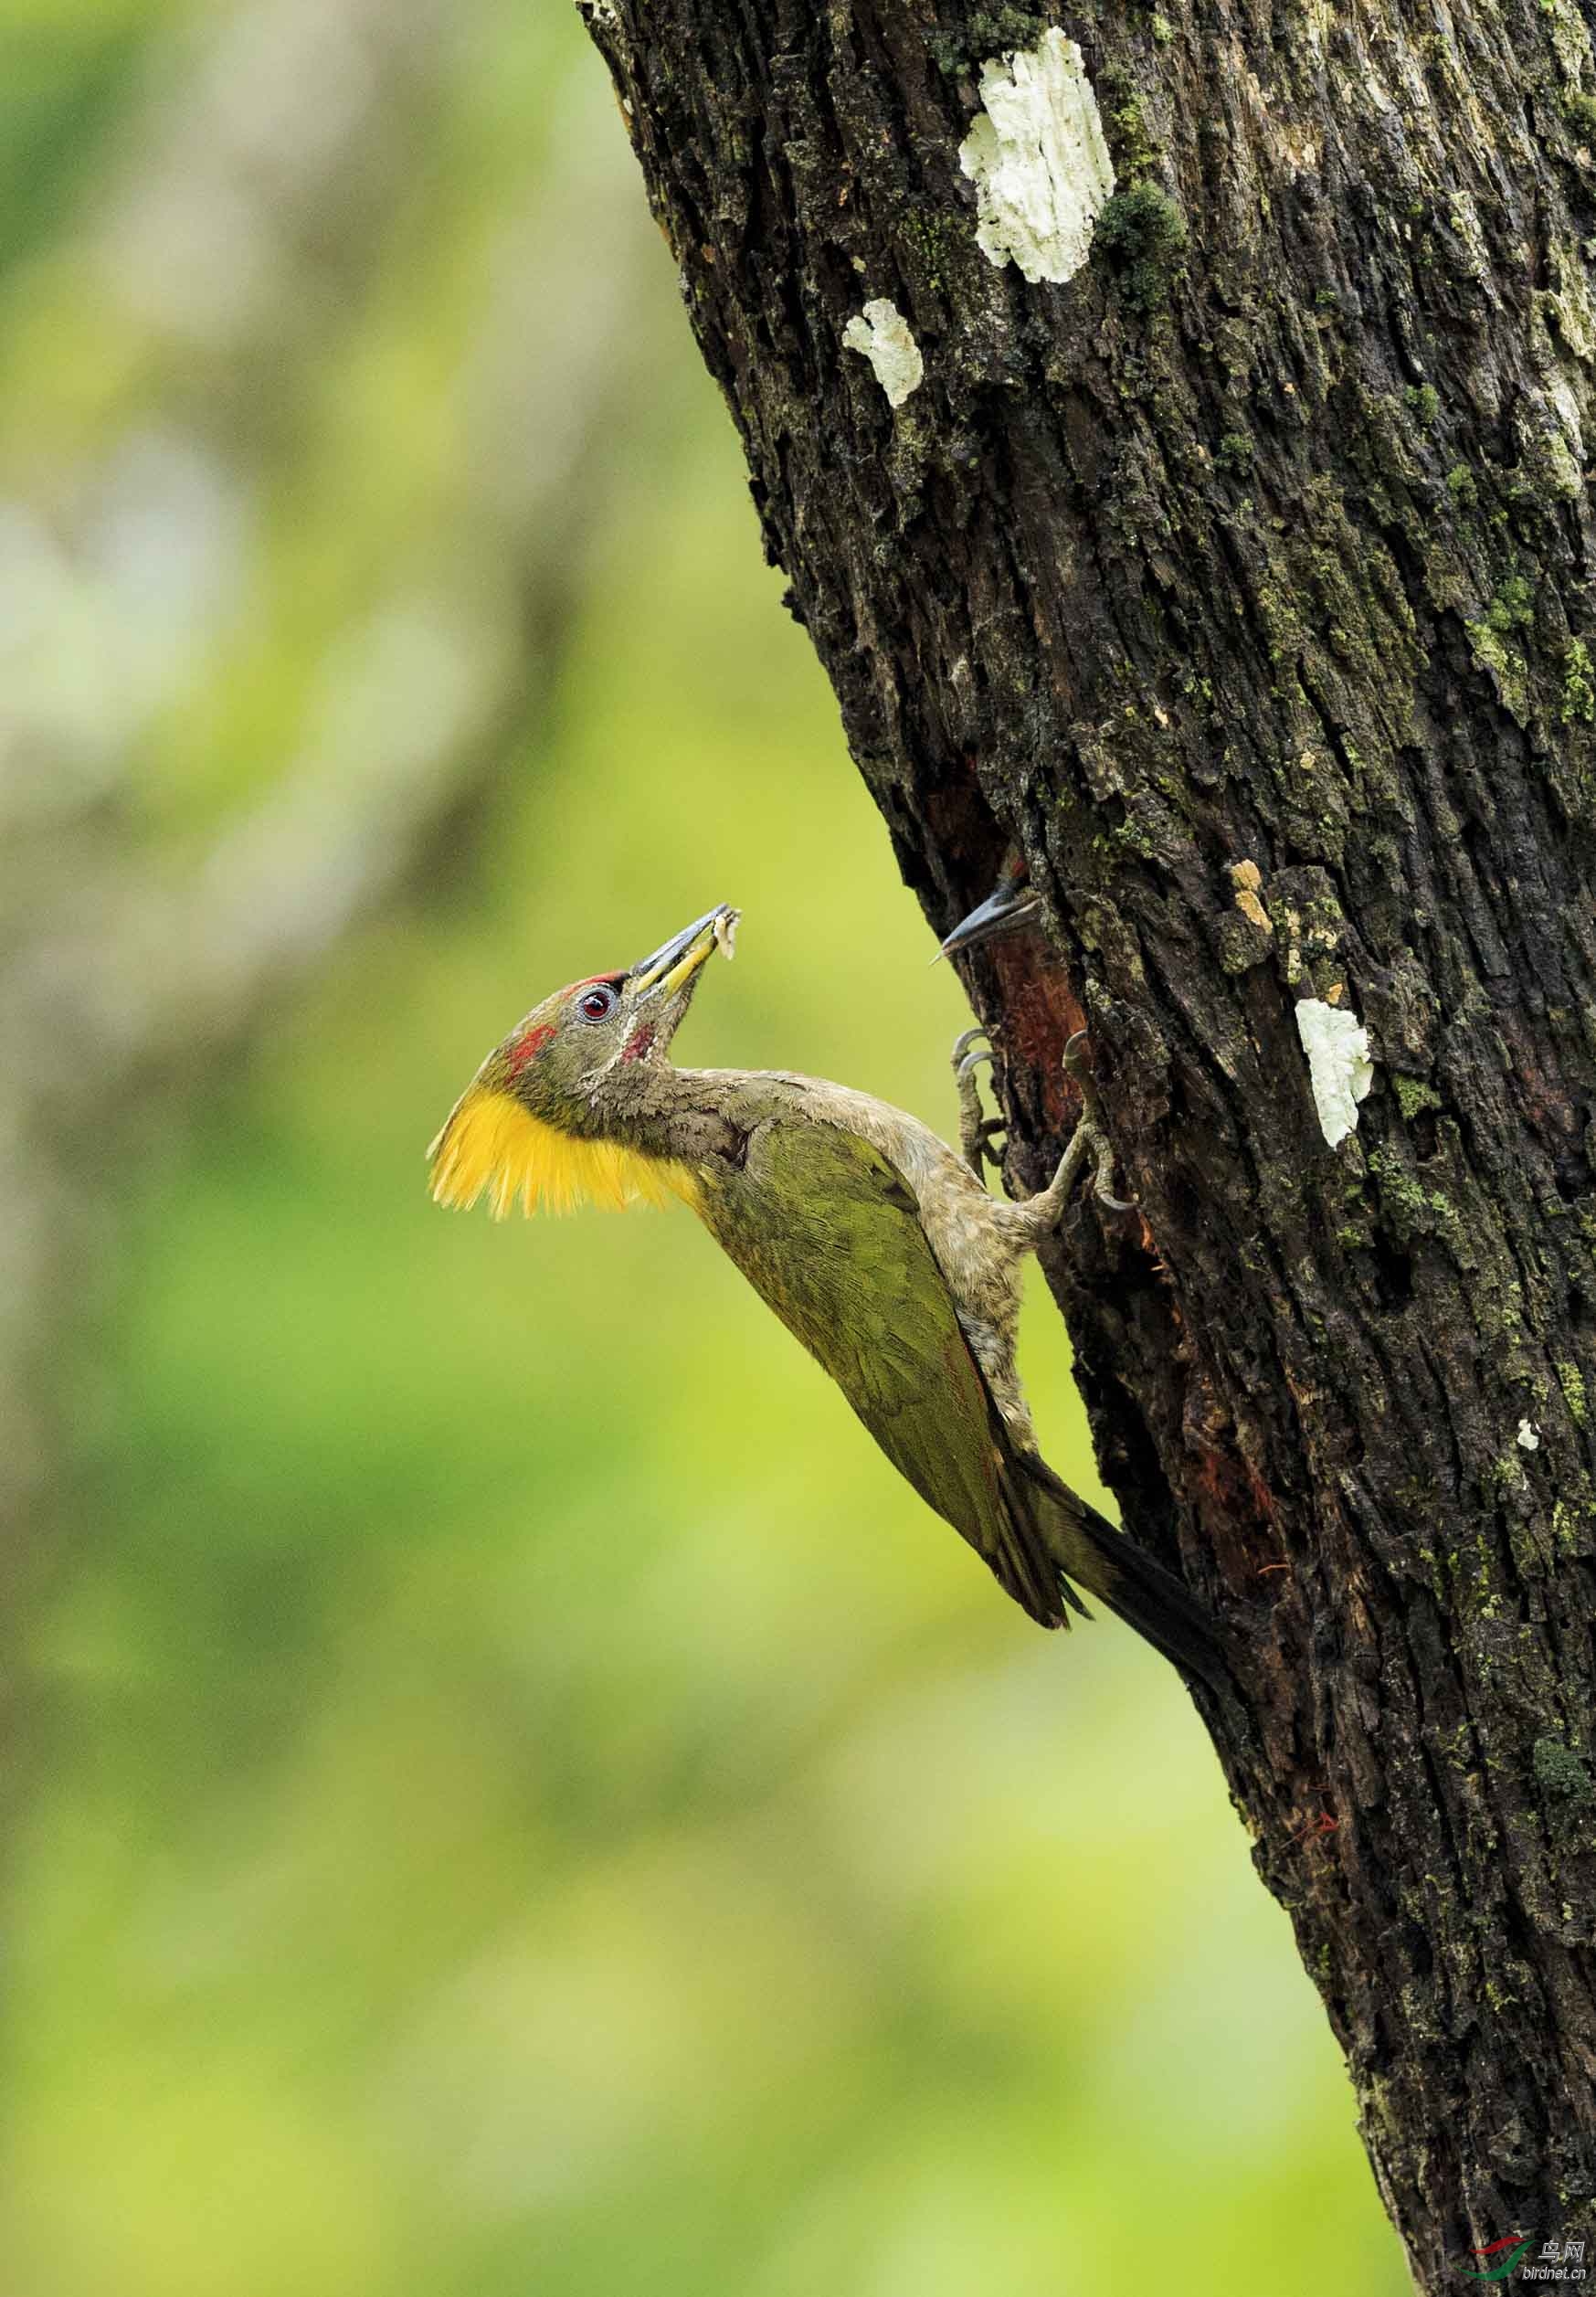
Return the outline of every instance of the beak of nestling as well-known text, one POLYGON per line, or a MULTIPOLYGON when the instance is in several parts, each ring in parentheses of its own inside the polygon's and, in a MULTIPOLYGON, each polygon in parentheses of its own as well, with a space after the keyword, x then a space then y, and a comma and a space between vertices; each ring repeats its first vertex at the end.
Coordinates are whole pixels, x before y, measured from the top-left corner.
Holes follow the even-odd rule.
POLYGON ((1008 862, 991 894, 956 926, 939 946, 937 958, 972 948, 1005 934, 1020 930, 1040 921, 1041 911, 1041 896, 1031 887, 1028 866, 1022 856, 1008 862))
POLYGON ((630 969, 624 990, 633 1016, 639 1021, 639 1036, 647 1036, 640 1054, 662 1054, 691 1000, 701 969, 717 947, 731 958, 740 912, 724 903, 686 926, 630 969))

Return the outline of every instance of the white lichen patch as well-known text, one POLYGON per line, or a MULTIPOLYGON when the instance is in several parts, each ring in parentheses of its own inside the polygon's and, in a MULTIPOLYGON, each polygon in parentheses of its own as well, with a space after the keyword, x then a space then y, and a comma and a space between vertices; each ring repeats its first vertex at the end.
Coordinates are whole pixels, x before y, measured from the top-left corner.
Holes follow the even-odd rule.
POLYGON ((1538 1429, 1528 1418, 1523 1418, 1519 1423, 1517 1438, 1517 1444, 1527 1452, 1539 1449, 1540 1436, 1538 1429))
POLYGON ((981 111, 959 150, 960 166, 978 189, 978 244, 998 268, 1012 260, 1028 281, 1068 281, 1087 261, 1095 219, 1114 192, 1115 178, 1094 93, 1085 72, 1080 48, 1055 27, 1048 27, 1036 48, 985 62, 980 76, 981 111))
POLYGON ((1295 1012, 1300 1039, 1308 1059, 1311 1086, 1325 1138, 1332 1148, 1357 1127, 1358 1105, 1372 1088, 1373 1073, 1367 1032, 1353 1013, 1313 997, 1297 1003, 1295 1012))
POLYGON ((849 320, 841 337, 845 346, 866 356, 892 407, 901 406, 924 380, 924 360, 908 325, 891 300, 874 299, 866 302, 861 313, 849 320))

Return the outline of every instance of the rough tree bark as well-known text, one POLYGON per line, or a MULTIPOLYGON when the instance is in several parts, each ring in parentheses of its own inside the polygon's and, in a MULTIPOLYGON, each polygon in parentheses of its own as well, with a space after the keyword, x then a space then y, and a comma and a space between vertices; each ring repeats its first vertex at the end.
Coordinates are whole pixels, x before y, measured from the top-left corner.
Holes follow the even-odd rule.
POLYGON ((1044 1176, 1072 1120, 1060 1052, 1083 1017, 1136 1219, 1081 1205, 1049 1271, 1073 1335, 1102 1462, 1133 1535, 1163 1551, 1245 1639, 1248 1714, 1208 1715, 1257 1852, 1347 2052, 1374 2171, 1422 2287, 1445 2288, 1470 2249, 1517 2230, 1561 2239, 1596 2230, 1596 1797, 1591 1769, 1596 1371, 1596 678, 1582 442, 1596 358, 1596 69, 1574 0, 1186 0, 966 13, 940 0, 587 0, 703 350, 743 438, 769 556, 785 569, 904 872, 942 928, 985 889, 1012 837, 1047 898, 1051 944, 1013 942, 970 967, 974 999, 997 1034, 1017 1188, 1044 1176), (1355 1023, 1367 1029, 1374 1080, 1351 1131, 1331 1145, 1305 1051, 1316 1031, 1349 1083, 1355 1023))

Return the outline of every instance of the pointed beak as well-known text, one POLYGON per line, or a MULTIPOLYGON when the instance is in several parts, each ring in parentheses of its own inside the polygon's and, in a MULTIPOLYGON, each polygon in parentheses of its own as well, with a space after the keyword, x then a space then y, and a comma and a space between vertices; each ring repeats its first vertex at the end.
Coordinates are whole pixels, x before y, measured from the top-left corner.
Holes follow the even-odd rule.
POLYGON ((1009 932, 1019 931, 1041 919, 1041 901, 1023 874, 1016 878, 1006 873, 992 894, 957 925, 941 943, 936 958, 969 949, 1009 932))
POLYGON ((739 911, 724 903, 677 934, 631 969, 630 986, 637 1001, 674 993, 691 980, 717 946, 731 957, 739 911))

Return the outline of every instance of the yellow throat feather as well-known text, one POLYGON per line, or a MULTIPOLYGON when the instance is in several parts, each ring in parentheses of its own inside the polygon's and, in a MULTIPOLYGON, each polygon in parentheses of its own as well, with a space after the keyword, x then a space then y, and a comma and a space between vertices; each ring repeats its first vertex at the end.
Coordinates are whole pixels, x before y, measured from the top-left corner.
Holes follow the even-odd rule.
POLYGON ((541 1120, 508 1094, 473 1084, 461 1097, 429 1148, 431 1196, 441 1205, 469 1210, 486 1191, 492 1219, 506 1219, 519 1200, 528 1217, 544 1206, 561 1213, 584 1201, 619 1211, 640 1201, 660 1206, 674 1196, 692 1201, 698 1191, 690 1168, 608 1141, 572 1137, 541 1120))

